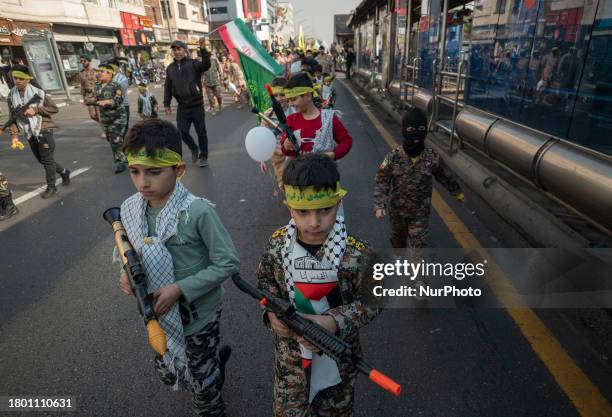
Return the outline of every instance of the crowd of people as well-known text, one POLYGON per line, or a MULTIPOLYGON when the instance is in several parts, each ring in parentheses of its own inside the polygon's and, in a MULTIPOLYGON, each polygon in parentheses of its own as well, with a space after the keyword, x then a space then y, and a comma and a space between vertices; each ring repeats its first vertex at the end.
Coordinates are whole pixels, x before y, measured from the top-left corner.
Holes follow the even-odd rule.
MULTIPOLYGON (((232 352, 229 346, 220 346, 220 327, 224 281, 239 270, 239 256, 211 201, 193 195, 180 181, 185 172, 182 142, 190 149, 192 162, 207 166, 208 142, 204 116, 204 96, 208 97, 212 111, 221 109, 220 87, 232 83, 238 101, 244 89, 244 78, 230 56, 211 55, 207 41, 201 42, 201 59, 190 59, 186 44, 176 40, 171 44, 174 61, 167 67, 162 104, 167 115, 172 114, 171 101, 177 100, 176 125, 158 118, 158 101, 143 82, 139 87, 138 122, 129 127, 126 78, 116 60, 102 64, 94 71, 90 66, 91 56, 82 55, 81 89, 89 116, 100 124, 112 151, 116 174, 128 168, 136 193, 121 204, 121 218, 129 239, 141 257, 158 319, 168 338, 166 353, 156 355, 154 363, 163 383, 191 391, 196 413, 201 416, 225 416, 225 407, 222 394, 226 364, 232 352), (188 134, 192 123, 197 133, 197 142, 188 134)), ((337 92, 334 86, 334 61, 322 48, 315 57, 310 51, 291 53, 291 63, 285 61, 286 74, 273 80, 272 91, 286 115, 288 130, 277 130, 278 147, 272 159, 276 182, 288 209, 288 223, 274 232, 265 247, 256 273, 258 286, 292 303, 303 316, 343 339, 356 352, 360 351, 359 330, 381 312, 362 299, 363 273, 374 250, 365 242, 347 231, 342 200, 346 194, 336 162, 350 153, 354 140, 336 107, 337 92), (323 285, 324 291, 311 291, 313 282, 323 285)), ((402 126, 402 145, 391 151, 380 165, 374 182, 373 215, 380 219, 389 214, 392 247, 425 247, 434 177, 440 181, 459 202, 463 200, 462 190, 445 168, 435 151, 425 146, 427 119, 423 112, 413 108, 404 115, 402 126)), ((316 415, 321 416, 352 416, 357 370, 349 357, 336 362, 325 355, 315 355, 318 350, 311 342, 291 331, 274 313, 264 308, 262 321, 275 333, 274 416, 316 415)), ((53 115, 58 111, 51 98, 35 85, 27 67, 15 67, 11 74, 15 82, 8 99, 11 115, 18 116, 9 128, 14 146, 20 143, 18 133, 25 135, 35 157, 45 168, 47 183, 44 199, 56 194, 55 175, 59 173, 65 186, 70 183, 70 172, 54 160, 53 115), (38 94, 39 102, 29 101, 38 94)), ((0 196, 4 218, 15 210, 7 180, 0 175, 0 196)), ((133 293, 126 270, 120 270, 119 286, 125 294, 133 293)), ((267 111, 268 118, 275 119, 276 111, 267 111)))

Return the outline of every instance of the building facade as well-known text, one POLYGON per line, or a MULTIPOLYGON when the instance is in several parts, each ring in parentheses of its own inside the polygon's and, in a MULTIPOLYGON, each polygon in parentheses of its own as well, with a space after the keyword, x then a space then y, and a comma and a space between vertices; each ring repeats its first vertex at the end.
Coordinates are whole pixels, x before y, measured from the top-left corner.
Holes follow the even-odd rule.
POLYGON ((276 9, 276 17, 275 32, 281 44, 287 45, 290 39, 295 41, 296 37, 294 22, 293 3, 284 1, 286 2, 278 2, 276 9))

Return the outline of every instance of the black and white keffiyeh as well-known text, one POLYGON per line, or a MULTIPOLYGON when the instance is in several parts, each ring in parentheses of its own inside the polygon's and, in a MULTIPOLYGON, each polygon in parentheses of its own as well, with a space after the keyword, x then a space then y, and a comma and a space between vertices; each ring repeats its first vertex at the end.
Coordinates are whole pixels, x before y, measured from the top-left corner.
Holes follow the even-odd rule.
MULTIPOLYGON (((337 270, 339 268, 341 260, 346 248, 347 238, 347 234, 343 216, 338 215, 332 229, 323 245, 324 249, 323 258, 320 263, 326 267, 337 270)), ((292 254, 297 238, 297 228, 294 220, 292 218, 287 226, 285 238, 285 243, 281 251, 281 253, 287 288, 291 301, 293 302, 295 295, 293 277, 292 279, 293 261, 292 254)))
MULTIPOLYGON (((171 255, 165 245, 166 241, 177 233, 178 221, 182 212, 186 213, 184 221, 189 221, 187 211, 192 203, 198 198, 189 192, 181 183, 177 182, 174 191, 156 218, 155 236, 148 236, 148 227, 146 217, 147 202, 140 193, 135 194, 125 200, 121 207, 121 218, 129 239, 135 249, 140 255, 147 277, 148 290, 152 294, 158 289, 171 284, 175 282, 173 262, 171 255)), ((179 383, 192 384, 192 379, 187 366, 186 348, 183 327, 177 302, 168 313, 158 319, 167 337, 168 350, 163 358, 166 365, 171 372, 177 376, 177 383, 174 388, 178 389, 179 383)))
MULTIPOLYGON (((11 103, 14 108, 21 106, 28 102, 36 93, 41 99, 40 103, 44 102, 45 94, 44 90, 33 86, 32 84, 28 84, 25 89, 23 97, 22 98, 16 86, 11 89, 11 103)), ((42 127, 42 116, 38 114, 27 117, 27 123, 25 123, 21 120, 17 118, 17 123, 19 128, 24 134, 26 138, 38 138, 42 127)), ((39 107, 38 102, 29 106, 31 108, 39 107)))

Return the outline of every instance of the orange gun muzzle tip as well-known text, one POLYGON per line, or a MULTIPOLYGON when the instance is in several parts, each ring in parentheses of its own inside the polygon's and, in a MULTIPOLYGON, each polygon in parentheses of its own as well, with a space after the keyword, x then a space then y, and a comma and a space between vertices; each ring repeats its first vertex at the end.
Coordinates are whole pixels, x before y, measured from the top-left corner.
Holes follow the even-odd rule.
POLYGON ((269 83, 266 83, 265 86, 266 90, 271 94, 272 94, 272 89, 269 83))
POLYGON ((262 306, 266 306, 268 302, 266 298, 262 298, 259 303, 262 306))
POLYGON ((373 369, 369 374, 369 378, 375 383, 384 389, 396 396, 399 396, 401 392, 401 385, 398 384, 390 378, 386 376, 377 370, 373 369))
POLYGON ((150 320, 146 325, 148 336, 149 344, 158 354, 163 356, 167 350, 167 342, 165 334, 158 321, 154 320, 150 320))

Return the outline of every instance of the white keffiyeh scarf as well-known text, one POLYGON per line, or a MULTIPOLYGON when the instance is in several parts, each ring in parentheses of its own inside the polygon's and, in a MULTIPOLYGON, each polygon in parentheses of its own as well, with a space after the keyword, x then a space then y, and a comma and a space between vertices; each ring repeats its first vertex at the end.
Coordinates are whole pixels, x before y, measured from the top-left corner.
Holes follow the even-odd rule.
MULTIPOLYGON (((155 224, 155 236, 148 236, 148 227, 146 219, 146 211, 148 203, 139 192, 125 200, 121 207, 121 218, 129 239, 135 249, 139 253, 146 273, 149 293, 153 293, 158 289, 174 283, 174 269, 171 255, 165 245, 166 241, 177 233, 178 221, 182 212, 186 213, 192 203, 198 198, 189 192, 181 183, 177 182, 173 192, 164 206, 157 216, 155 224)), ((168 350, 162 359, 170 371, 177 376, 176 390, 181 381, 191 385, 192 379, 187 366, 186 348, 178 301, 168 313, 158 319, 167 337, 168 350)), ((189 220, 186 214, 184 222, 189 220)))
MULTIPOLYGON (((334 226, 323 245, 323 257, 321 261, 308 254, 306 250, 297 243, 297 229, 293 219, 289 222, 285 239, 285 243, 281 251, 285 279, 288 293, 292 304, 296 305, 296 283, 312 283, 316 281, 328 283, 338 282, 337 275, 341 260, 346 248, 347 234, 343 216, 338 215, 335 222, 334 226), (308 263, 312 267, 297 266, 295 262, 308 263), (305 258, 310 260, 304 262, 305 258)), ((309 387, 309 402, 313 401, 318 392, 342 382, 336 362, 326 355, 312 355, 312 352, 300 344, 300 348, 302 359, 311 360, 309 387)), ((330 307, 327 301, 323 297, 320 301, 311 300, 311 306, 315 314, 324 314, 330 307)))
MULTIPOLYGON (((11 89, 11 103, 14 108, 21 106, 28 102, 37 93, 41 99, 40 103, 44 102, 45 94, 44 90, 37 88, 30 84, 28 84, 25 89, 23 97, 22 98, 16 86, 11 89)), ((38 138, 42 127, 42 116, 38 114, 35 115, 27 117, 27 123, 25 123, 21 120, 17 120, 18 127, 24 134, 28 139, 29 137, 38 138)), ((30 108, 35 108, 40 107, 38 103, 29 105, 30 108)))

